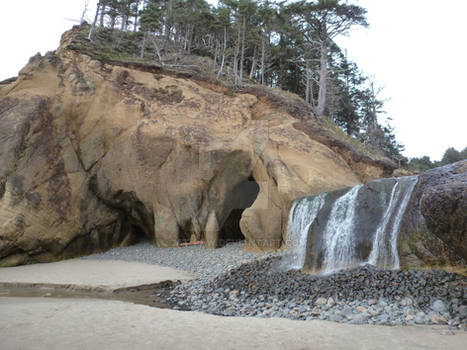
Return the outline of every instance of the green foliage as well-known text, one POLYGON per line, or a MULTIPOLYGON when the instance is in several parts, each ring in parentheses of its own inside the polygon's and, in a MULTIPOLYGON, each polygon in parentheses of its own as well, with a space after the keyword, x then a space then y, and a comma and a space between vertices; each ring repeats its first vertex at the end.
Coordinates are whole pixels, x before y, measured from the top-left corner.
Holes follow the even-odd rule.
MULTIPOLYGON (((440 162, 441 165, 445 165, 453 163, 464 159, 461 153, 454 148, 450 146, 445 152, 440 162)), ((465 154, 466 150, 465 148, 462 152, 465 154)))
POLYGON ((423 172, 436 167, 450 164, 462 160, 467 159, 467 147, 460 152, 454 148, 450 147, 445 151, 441 161, 431 161, 430 157, 426 156, 411 158, 409 164, 408 162, 408 167, 412 170, 420 172, 423 172))
POLYGON ((140 30, 146 32, 144 31, 154 32, 162 28, 163 16, 164 11, 161 5, 161 1, 155 0, 148 0, 140 14, 140 30))
POLYGON ((409 169, 419 172, 424 172, 437 166, 438 166, 437 162, 432 162, 429 156, 424 156, 417 158, 418 157, 412 158, 411 158, 408 164, 409 169))
POLYGON ((353 26, 368 26, 365 9, 346 0, 323 0, 284 2, 274 2, 267 0, 220 0, 217 6, 212 6, 205 0, 101 0, 101 19, 108 28, 97 28, 94 41, 103 30, 118 28, 128 32, 129 27, 140 32, 139 41, 129 44, 132 50, 125 50, 122 43, 125 37, 120 35, 112 36, 112 49, 107 44, 105 57, 120 57, 124 51, 131 51, 133 59, 154 59, 163 64, 177 65, 189 54, 211 58, 210 73, 236 87, 244 82, 261 84, 273 88, 280 88, 303 97, 311 105, 310 110, 315 110, 321 99, 321 68, 325 67, 327 71, 324 114, 349 135, 395 160, 400 161, 403 148, 394 137, 393 129, 379 120, 384 112, 384 102, 379 97, 372 80, 362 74, 356 63, 350 61, 333 40, 336 36, 348 33, 353 26), (323 46, 327 54, 323 60, 323 46))
POLYGON ((461 160, 467 159, 467 147, 466 147, 460 152, 461 160))

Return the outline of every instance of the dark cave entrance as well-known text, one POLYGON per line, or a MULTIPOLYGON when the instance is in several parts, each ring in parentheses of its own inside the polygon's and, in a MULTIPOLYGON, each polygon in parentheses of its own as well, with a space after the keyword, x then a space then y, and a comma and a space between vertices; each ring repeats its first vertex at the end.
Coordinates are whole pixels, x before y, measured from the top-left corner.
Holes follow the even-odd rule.
POLYGON ((260 189, 258 184, 251 175, 250 177, 236 185, 230 194, 227 199, 227 207, 231 210, 224 216, 226 218, 223 223, 221 222, 218 242, 218 246, 221 247, 230 242, 236 242, 244 240, 245 238, 242 233, 240 227, 240 220, 245 209, 249 208, 253 204, 257 197, 260 189))
POLYGON ((130 245, 138 244, 139 243, 150 242, 149 238, 148 237, 144 231, 140 226, 135 224, 131 224, 131 233, 130 237, 131 237, 130 245))
POLYGON ((139 243, 146 242, 153 243, 154 237, 154 215, 136 196, 134 192, 128 192, 118 191, 113 196, 111 201, 109 201, 109 205, 117 209, 121 212, 121 220, 120 239, 125 246, 132 245, 139 243))

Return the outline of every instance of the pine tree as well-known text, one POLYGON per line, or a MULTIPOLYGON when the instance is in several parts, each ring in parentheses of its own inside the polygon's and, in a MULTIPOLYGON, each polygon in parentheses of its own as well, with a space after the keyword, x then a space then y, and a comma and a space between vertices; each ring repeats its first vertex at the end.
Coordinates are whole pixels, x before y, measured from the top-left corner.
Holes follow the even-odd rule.
POLYGON ((462 156, 461 153, 454 148, 453 147, 449 147, 445 152, 440 162, 442 164, 440 165, 445 165, 449 164, 462 160, 462 156))
POLYGON ((365 15, 367 11, 361 7, 354 5, 343 4, 338 0, 319 0, 311 3, 303 1, 293 4, 292 7, 297 14, 297 22, 304 36, 313 49, 319 49, 320 61, 318 101, 314 112, 319 116, 324 115, 326 107, 326 100, 329 58, 329 49, 333 39, 338 35, 346 33, 354 25, 368 26, 365 15))

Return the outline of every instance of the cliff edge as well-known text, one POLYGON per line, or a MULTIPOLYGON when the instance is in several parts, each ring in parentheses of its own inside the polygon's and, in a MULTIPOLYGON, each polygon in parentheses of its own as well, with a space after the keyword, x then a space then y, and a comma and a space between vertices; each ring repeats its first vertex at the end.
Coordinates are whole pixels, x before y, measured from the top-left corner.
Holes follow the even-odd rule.
POLYGON ((132 242, 144 236, 160 247, 176 246, 182 241, 206 241, 207 247, 215 247, 227 240, 245 237, 249 249, 274 250, 283 246, 288 211, 294 198, 354 185, 375 178, 390 176, 395 166, 389 159, 369 153, 362 145, 342 134, 327 121, 315 118, 301 99, 291 94, 255 85, 247 85, 239 89, 217 81, 189 65, 177 67, 114 57, 97 48, 96 43, 86 43, 82 28, 76 27, 64 34, 58 51, 32 57, 17 79, 0 83, 0 264, 5 266, 50 261, 89 253, 132 242))

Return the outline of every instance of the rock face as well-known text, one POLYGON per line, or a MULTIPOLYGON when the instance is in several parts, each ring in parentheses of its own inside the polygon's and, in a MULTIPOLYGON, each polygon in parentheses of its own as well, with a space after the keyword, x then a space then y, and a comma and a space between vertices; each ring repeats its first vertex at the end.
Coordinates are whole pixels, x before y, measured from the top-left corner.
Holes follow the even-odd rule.
MULTIPOLYGON (((306 256, 303 268, 308 271, 321 271, 328 272, 357 266, 363 262, 385 268, 456 267, 464 270, 467 259, 466 239, 467 225, 467 160, 431 170, 417 176, 374 180, 362 185, 332 191, 323 195, 298 199, 299 203, 310 203, 309 208, 321 200, 319 211, 310 216, 316 218, 307 225, 290 225, 290 236, 307 235, 306 256), (299 234, 296 229, 304 231, 299 234)), ((299 223, 307 212, 291 212, 290 221, 299 223)))
POLYGON ((367 263, 388 269, 399 268, 399 262, 397 248, 398 230, 417 178, 413 176, 411 177, 380 179, 371 181, 363 185, 355 186, 349 189, 341 189, 327 193, 324 202, 315 219, 309 227, 305 263, 303 267, 308 271, 318 271, 329 272, 356 267, 363 263, 367 263))
POLYGON ((287 106, 282 106, 266 95, 249 91, 235 92, 211 81, 151 66, 99 60, 69 47, 74 35, 72 31, 65 34, 58 50, 43 57, 35 55, 16 79, 0 85, 0 265, 11 265, 48 261, 107 249, 120 244, 130 244, 143 235, 160 247, 176 246, 180 241, 209 240, 212 248, 237 235, 245 236, 249 249, 276 250, 283 242, 289 207, 295 197, 354 185, 370 178, 386 176, 392 171, 391 164, 364 157, 335 142, 331 131, 321 132, 313 120, 297 119, 287 106))
POLYGON ((467 244, 466 240, 467 230, 467 159, 459 162, 430 170, 420 175, 414 190, 401 226, 401 233, 402 239, 399 244, 399 248, 402 264, 413 266, 436 266, 465 264, 467 260, 467 244))

